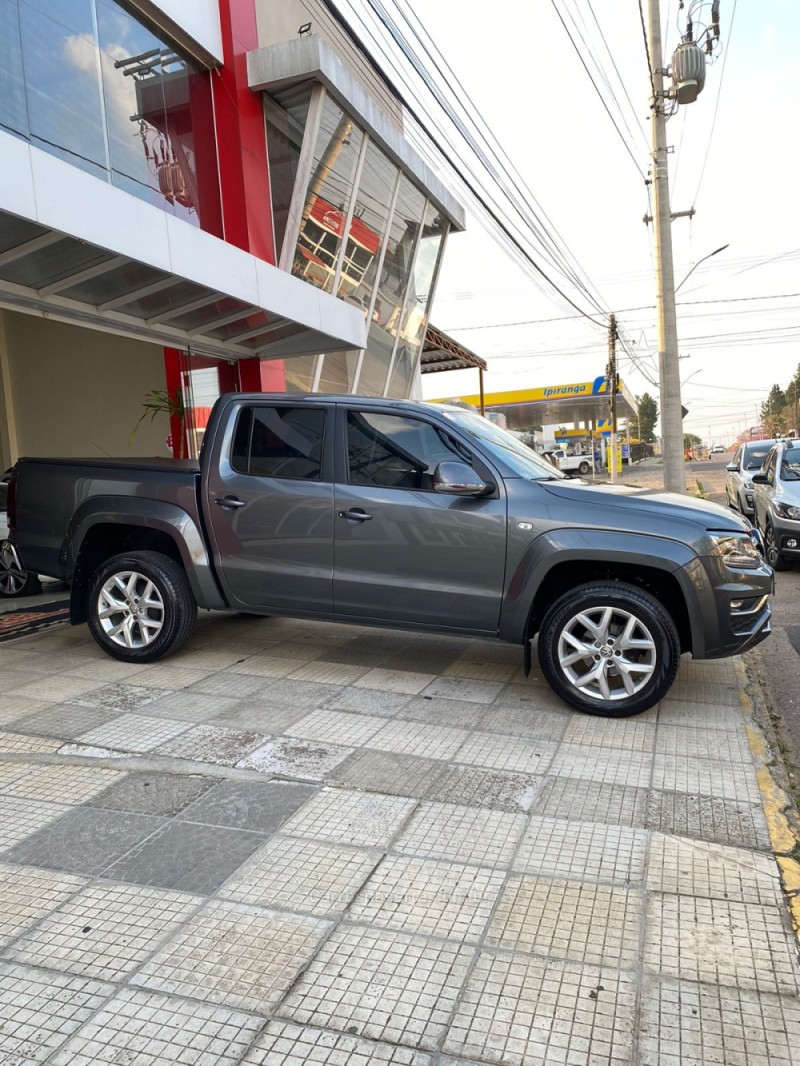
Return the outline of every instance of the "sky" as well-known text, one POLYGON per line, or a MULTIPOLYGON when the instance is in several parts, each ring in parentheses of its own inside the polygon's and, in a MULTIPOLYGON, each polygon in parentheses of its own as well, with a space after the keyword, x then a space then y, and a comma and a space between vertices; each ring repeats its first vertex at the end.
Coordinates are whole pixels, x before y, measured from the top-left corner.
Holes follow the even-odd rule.
MULTIPOLYGON (((800 208, 798 202, 800 83, 800 3, 786 0, 721 0, 722 53, 707 69, 706 86, 695 103, 681 107, 667 125, 672 211, 696 208, 694 219, 676 219, 672 225, 676 286, 693 269, 679 293, 678 327, 685 429, 713 442, 730 443, 736 434, 757 422, 760 405, 774 382, 786 387, 800 362, 800 208), (726 249, 700 264, 704 257, 725 245, 726 249)), ((619 370, 633 393, 657 395, 657 351, 652 230, 641 221, 649 207, 644 177, 650 161, 649 82, 638 3, 629 0, 557 0, 480 3, 475 0, 440 0, 424 6, 414 0, 412 7, 541 206, 635 346, 636 365, 622 352, 619 370), (616 89, 630 128, 618 136, 556 14, 575 18, 616 89), (607 52, 591 16, 592 8, 608 45, 607 52), (632 106, 613 72, 612 56, 632 106)), ((581 317, 562 319, 570 310, 556 296, 540 290, 488 234, 481 220, 469 211, 466 233, 451 235, 433 305, 432 322, 487 360, 486 392, 591 380, 605 370, 607 335, 581 317)), ((476 371, 423 377, 426 398, 476 393, 476 371)), ((677 0, 661 0, 665 61, 679 41, 677 0)), ((365 0, 343 0, 342 7, 367 20, 365 0)), ((408 0, 384 0, 393 18, 409 8, 408 0)))

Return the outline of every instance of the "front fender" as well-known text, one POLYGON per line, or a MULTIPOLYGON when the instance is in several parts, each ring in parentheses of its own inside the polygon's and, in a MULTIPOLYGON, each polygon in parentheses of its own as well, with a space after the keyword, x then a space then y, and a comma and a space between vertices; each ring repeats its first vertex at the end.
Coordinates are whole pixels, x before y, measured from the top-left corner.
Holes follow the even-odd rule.
POLYGON ((531 609, 537 591, 554 567, 572 561, 579 563, 617 564, 665 571, 673 575, 680 585, 688 610, 693 638, 703 639, 700 614, 704 597, 711 593, 703 566, 692 549, 680 542, 652 535, 622 532, 577 528, 552 530, 536 538, 526 549, 508 579, 500 620, 500 639, 519 644, 526 640, 531 609))
POLYGON ((151 499, 110 495, 93 497, 79 506, 73 515, 60 551, 59 561, 71 583, 79 574, 81 547, 92 528, 102 523, 123 527, 146 528, 166 533, 176 545, 198 606, 207 609, 224 609, 226 604, 218 586, 202 533, 192 516, 184 509, 174 504, 151 499))

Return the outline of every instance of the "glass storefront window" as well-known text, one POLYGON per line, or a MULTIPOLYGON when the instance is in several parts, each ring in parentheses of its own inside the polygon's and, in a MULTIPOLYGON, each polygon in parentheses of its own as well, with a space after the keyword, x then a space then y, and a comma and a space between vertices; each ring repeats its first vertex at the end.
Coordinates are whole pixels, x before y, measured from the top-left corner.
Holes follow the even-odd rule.
POLYGON ((354 186, 355 172, 363 137, 361 130, 330 96, 325 96, 318 136, 314 151, 310 182, 306 194, 291 273, 328 292, 333 291, 338 256, 354 186))
POLYGON ((0 78, 0 125, 28 139, 32 144, 192 223, 214 231, 219 214, 219 196, 209 74, 182 55, 120 3, 109 0, 0 0, 0 38, 6 46, 0 78))
POLYGON ((421 347, 427 327, 432 291, 447 230, 447 224, 433 204, 428 204, 422 231, 415 256, 407 302, 402 315, 402 325, 387 395, 397 399, 408 396, 421 347))
POLYGON ((277 260, 280 260, 297 174, 297 170, 308 113, 311 95, 311 85, 302 85, 288 89, 274 98, 265 97, 264 101, 274 233, 277 260))

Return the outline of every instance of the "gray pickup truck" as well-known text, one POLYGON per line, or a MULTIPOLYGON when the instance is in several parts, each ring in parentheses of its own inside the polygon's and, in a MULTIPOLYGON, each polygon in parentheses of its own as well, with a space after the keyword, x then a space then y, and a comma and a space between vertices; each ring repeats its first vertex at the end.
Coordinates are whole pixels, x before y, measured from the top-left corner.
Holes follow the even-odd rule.
POLYGON ((715 505, 685 497, 626 487, 591 486, 565 477, 508 433, 470 411, 445 405, 324 395, 228 394, 216 402, 198 462, 165 460, 21 459, 14 468, 9 501, 10 542, 21 568, 62 579, 71 586, 71 621, 87 622, 96 641, 110 656, 145 664, 177 650, 191 634, 198 608, 311 618, 495 638, 521 645, 527 674, 534 636, 544 676, 566 703, 589 713, 620 717, 648 709, 664 696, 674 679, 682 651, 700 659, 729 656, 761 642, 770 630, 772 571, 764 560, 759 537, 747 520, 715 505))

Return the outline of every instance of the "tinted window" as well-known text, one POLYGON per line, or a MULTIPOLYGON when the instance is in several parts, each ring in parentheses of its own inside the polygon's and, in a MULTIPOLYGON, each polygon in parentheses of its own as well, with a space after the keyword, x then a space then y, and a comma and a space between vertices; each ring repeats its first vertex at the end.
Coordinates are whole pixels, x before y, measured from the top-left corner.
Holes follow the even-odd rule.
POLYGON ((293 479, 316 480, 321 479, 322 448, 326 413, 323 409, 256 406, 244 409, 239 416, 232 451, 231 463, 235 470, 255 476, 293 479))
POLYGON ((379 413, 350 411, 347 418, 349 481, 354 484, 413 489, 432 490, 434 470, 440 461, 472 462, 467 450, 442 430, 431 424, 417 419, 379 413))
POLYGON ((800 446, 796 446, 785 449, 781 465, 781 478, 786 481, 796 481, 800 480, 800 446))
POLYGON ((0 482, 0 512, 5 512, 7 509, 7 499, 8 489, 6 484, 0 482))
POLYGON ((480 442, 481 445, 513 471, 515 476, 534 480, 543 479, 549 480, 564 479, 564 475, 545 459, 541 457, 516 437, 477 414, 470 413, 465 410, 455 410, 451 408, 442 410, 443 415, 458 426, 464 433, 480 442))
POLYGON ((746 448, 744 456, 744 462, 746 469, 752 470, 761 468, 770 450, 771 445, 765 445, 761 447, 746 448))

